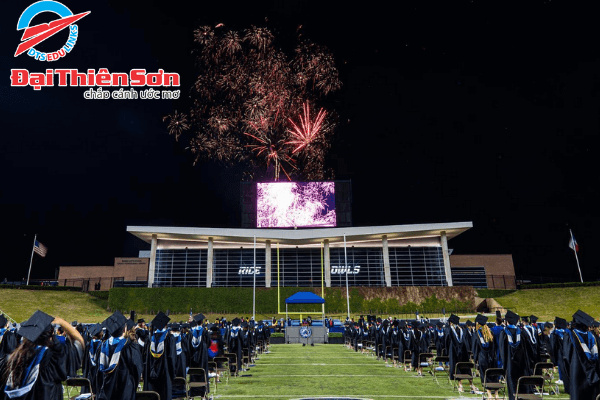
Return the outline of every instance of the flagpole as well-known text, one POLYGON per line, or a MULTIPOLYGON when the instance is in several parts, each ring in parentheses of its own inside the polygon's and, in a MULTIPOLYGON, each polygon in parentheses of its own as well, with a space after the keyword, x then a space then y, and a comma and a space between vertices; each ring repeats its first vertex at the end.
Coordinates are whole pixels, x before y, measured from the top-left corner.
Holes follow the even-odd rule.
POLYGON ((254 257, 253 264, 253 269, 254 267, 253 274, 253 320, 255 320, 255 301, 256 281, 256 236, 254 236, 254 252, 253 259, 254 257))
POLYGON ((583 283, 583 280, 581 271, 578 259, 577 252, 577 247, 575 244, 571 228, 570 230, 571 238, 571 242, 573 245, 573 249, 575 256, 580 276, 581 283, 583 283))
POLYGON ((349 320, 350 316, 350 308, 349 299, 348 278, 348 264, 347 260, 346 239, 346 235, 344 232, 344 247, 345 263, 346 279, 347 309, 347 317, 349 320))
POLYGON ((28 272, 27 283, 25 284, 29 285, 30 274, 31 270, 33 257, 34 255, 35 243, 37 238, 37 234, 35 234, 33 243, 31 256, 29 270, 28 272))

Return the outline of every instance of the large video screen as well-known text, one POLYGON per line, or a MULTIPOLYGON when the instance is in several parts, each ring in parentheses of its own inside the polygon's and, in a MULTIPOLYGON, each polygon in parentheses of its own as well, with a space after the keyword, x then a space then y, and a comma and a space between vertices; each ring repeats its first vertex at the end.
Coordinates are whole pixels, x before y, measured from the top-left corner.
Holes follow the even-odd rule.
POLYGON ((334 182, 275 182, 273 183, 257 183, 257 227, 262 228, 320 227, 336 227, 335 188, 334 182))

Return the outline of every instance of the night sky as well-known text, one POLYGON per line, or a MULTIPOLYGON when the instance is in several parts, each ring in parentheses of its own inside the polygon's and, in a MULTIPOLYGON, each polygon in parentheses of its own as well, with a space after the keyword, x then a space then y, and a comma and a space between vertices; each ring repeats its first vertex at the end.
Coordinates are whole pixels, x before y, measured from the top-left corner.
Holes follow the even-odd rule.
MULTIPOLYGON (((356 226, 473 221, 473 228, 449 243, 455 254, 513 254, 517 275, 577 276, 574 252, 568 247, 570 227, 580 246, 579 257, 585 281, 600 278, 592 250, 600 235, 594 225, 598 200, 597 143, 600 102, 600 57, 596 16, 591 10, 565 1, 406 1, 395 4, 311 1, 227 2, 63 1, 75 13, 92 11, 78 23, 79 35, 75 47, 66 57, 54 62, 39 62, 26 55, 13 56, 23 34, 15 29, 20 15, 32 2, 20 1, 3 4, 0 56, 1 170, 0 203, 4 212, 0 240, 2 274, 10 279, 26 276, 34 233, 49 250, 46 259, 35 256, 31 278, 52 278, 60 265, 112 265, 114 257, 133 256, 149 246, 125 232, 128 225, 211 227, 240 227, 239 193, 242 170, 204 161, 192 167, 193 157, 167 133, 162 117, 176 110, 188 111, 187 94, 194 80, 193 30, 201 25, 225 24, 225 28, 243 30, 253 25, 270 27, 284 48, 292 49, 298 27, 303 36, 332 50, 344 86, 322 103, 340 114, 340 122, 328 160, 336 179, 351 179, 353 190, 353 219, 356 226), (110 72, 128 72, 133 68, 180 73, 182 100, 84 100, 82 87, 49 87, 36 92, 30 87, 10 87, 11 68, 42 72, 47 68, 91 69, 108 68, 110 72)), ((65 43, 68 35, 65 30, 35 47, 50 52, 65 43)), ((31 22, 38 24, 51 20, 40 15, 31 22)))

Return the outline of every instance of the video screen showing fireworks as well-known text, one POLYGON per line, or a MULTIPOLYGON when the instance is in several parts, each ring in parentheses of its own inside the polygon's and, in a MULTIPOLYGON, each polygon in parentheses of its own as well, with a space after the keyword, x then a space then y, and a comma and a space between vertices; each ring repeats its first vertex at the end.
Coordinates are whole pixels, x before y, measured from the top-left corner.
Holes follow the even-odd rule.
POLYGON ((335 196, 334 182, 275 182, 273 183, 257 183, 257 228, 321 227, 336 227, 335 196))

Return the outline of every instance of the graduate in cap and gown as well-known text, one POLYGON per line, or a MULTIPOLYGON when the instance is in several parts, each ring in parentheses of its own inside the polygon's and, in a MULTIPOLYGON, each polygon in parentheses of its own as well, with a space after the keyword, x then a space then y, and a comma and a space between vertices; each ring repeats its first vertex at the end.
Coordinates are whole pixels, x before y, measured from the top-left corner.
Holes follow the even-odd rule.
POLYGON ((414 320, 412 324, 413 331, 411 335, 411 341, 410 348, 412 357, 411 362, 411 366, 418 374, 418 376, 422 376, 422 368, 420 363, 419 354, 428 352, 428 344, 429 342, 427 333, 425 331, 425 325, 422 325, 418 320, 414 320))
MULTIPOLYGON (((82 362, 82 372, 84 377, 90 380, 91 384, 91 392, 97 395, 101 383, 98 379, 99 376, 98 371, 98 365, 100 350, 102 343, 101 339, 102 335, 102 326, 99 324, 95 324, 89 328, 88 333, 90 339, 86 345, 82 362)), ((90 393, 90 388, 84 388, 81 393, 90 393)))
MULTIPOLYGON (((486 316, 479 314, 475 320, 475 328, 472 351, 474 360, 478 366, 479 371, 482 383, 484 379, 486 370, 490 368, 496 368, 496 351, 494 339, 490 329, 487 325, 488 318, 486 316)), ((489 382, 497 382, 497 378, 495 376, 493 381, 490 376, 489 382)), ((492 398, 492 393, 488 390, 488 398, 492 398)), ((498 391, 495 391, 494 396, 498 399, 498 391)))
POLYGON ((67 335, 75 342, 82 353, 84 346, 84 341, 80 334, 67 322, 59 317, 55 318, 38 310, 26 321, 21 324, 18 332, 24 339, 7 359, 3 376, 7 377, 6 384, 3 388, 3 399, 34 400, 63 400, 63 394, 62 381, 67 380, 67 347, 56 338, 52 324, 57 324, 62 327, 67 335))
POLYGON ((127 327, 127 320, 118 310, 101 323, 106 328, 106 332, 109 336, 101 345, 99 358, 98 373, 100 375, 101 385, 100 389, 97 395, 97 400, 133 400, 143 371, 143 363, 141 353, 138 345, 125 335, 127 327))
POLYGON ((228 344, 228 351, 231 353, 236 355, 236 369, 238 373, 242 370, 243 354, 243 336, 244 334, 241 328, 241 320, 238 318, 234 318, 232 321, 232 325, 230 330, 228 344))
POLYGON ((173 338, 175 343, 175 376, 185 378, 187 369, 187 355, 189 350, 187 348, 187 343, 184 339, 180 324, 175 323, 170 326, 170 334, 173 338))
POLYGON ((9 329, 10 324, 7 318, 2 314, 0 314, 0 360, 7 356, 15 350, 18 344, 16 334, 9 329))
POLYGON ((565 369, 563 375, 566 391, 568 380, 570 398, 573 400, 595 399, 600 393, 600 374, 598 360, 598 349, 596 340, 589 328, 592 327, 594 319, 583 311, 579 310, 573 316, 572 330, 567 329, 564 336, 563 349, 563 357, 565 364, 565 369))
POLYGON ((172 397, 172 382, 175 376, 176 361, 177 357, 175 339, 169 332, 167 325, 170 319, 165 313, 159 312, 151 322, 151 332, 150 339, 146 345, 146 364, 144 370, 144 390, 158 392, 162 400, 170 400, 172 397))
POLYGON ((434 344, 436 348, 436 355, 441 356, 446 355, 445 340, 445 332, 443 324, 441 321, 438 321, 434 329, 433 334, 434 344))
MULTIPOLYGON (((530 366, 534 367, 537 362, 539 362, 539 342, 536 328, 530 324, 529 316, 523 316, 522 319, 523 325, 522 329, 525 348, 530 362, 530 366)), ((533 372, 533 367, 530 371, 533 372)))
MULTIPOLYGON (((191 330, 187 338, 188 346, 190 354, 189 365, 190 368, 202 368, 205 372, 205 377, 191 376, 192 380, 198 382, 204 382, 208 372, 208 351, 207 351, 209 339, 208 333, 202 324, 206 316, 200 313, 190 318, 191 330)), ((190 396, 197 396, 204 397, 208 390, 208 382, 207 387, 193 388, 190 391, 190 396)))
MULTIPOLYGON (((450 379, 454 380, 456 365, 459 362, 469 362, 469 353, 470 349, 468 346, 468 342, 465 331, 461 327, 459 324, 459 317, 453 314, 448 319, 449 326, 446 333, 446 347, 449 358, 449 371, 450 379)), ((477 389, 473 384, 472 380, 469 380, 471 389, 474 393, 477 389)), ((462 381, 459 380, 458 387, 459 392, 463 392, 462 381)), ((461 373, 467 373, 470 371, 461 371, 461 373)))
MULTIPOLYGON (((400 340, 401 333, 399 329, 399 320, 395 319, 392 323, 392 326, 389 339, 390 339, 391 353, 391 357, 393 362, 393 366, 396 367, 397 365, 397 360, 394 353, 398 351, 397 349, 399 348, 401 339, 400 340)), ((400 358, 397 359, 400 360, 400 358)))
POLYGON ((531 375, 530 361, 527 355, 524 343, 522 341, 524 333, 517 325, 520 316, 509 310, 505 316, 506 325, 499 335, 498 339, 498 343, 500 350, 500 354, 506 373, 505 377, 507 385, 507 391, 509 400, 514 400, 514 395, 519 377, 531 375))

